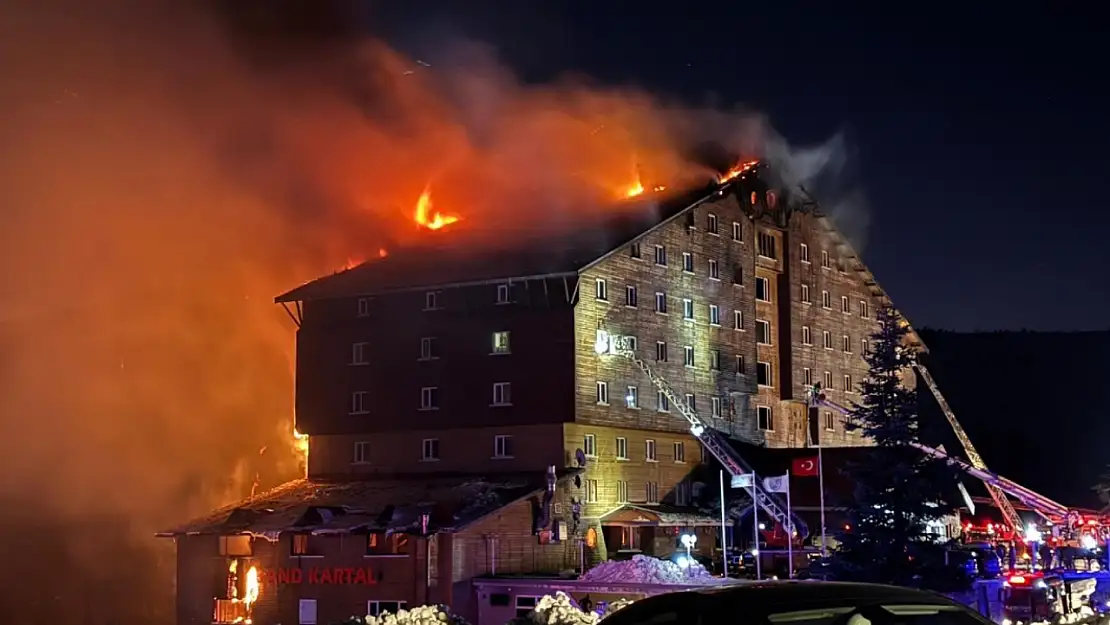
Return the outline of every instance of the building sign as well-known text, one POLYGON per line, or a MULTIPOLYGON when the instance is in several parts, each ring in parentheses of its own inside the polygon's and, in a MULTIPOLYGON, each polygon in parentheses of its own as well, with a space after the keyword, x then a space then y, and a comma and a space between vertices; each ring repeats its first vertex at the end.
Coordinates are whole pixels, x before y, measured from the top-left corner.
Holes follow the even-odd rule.
POLYGON ((377 585, 377 579, 373 571, 368 567, 342 567, 326 568, 311 567, 307 568, 292 568, 266 569, 261 572, 261 581, 263 586, 299 584, 322 585, 377 585))

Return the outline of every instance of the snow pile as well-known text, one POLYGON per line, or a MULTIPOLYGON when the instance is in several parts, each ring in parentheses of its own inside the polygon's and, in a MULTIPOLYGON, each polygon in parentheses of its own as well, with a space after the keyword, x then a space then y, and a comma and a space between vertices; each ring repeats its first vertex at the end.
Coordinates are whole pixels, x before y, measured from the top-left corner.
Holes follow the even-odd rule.
POLYGON ((599 615, 603 618, 606 617, 623 608, 633 603, 633 601, 631 600, 621 598, 606 604, 604 611, 599 615))
POLYGON ((417 606, 410 610, 402 609, 395 613, 383 612, 377 616, 368 615, 363 619, 359 619, 367 625, 468 625, 463 619, 451 613, 446 606, 438 605, 417 606))
POLYGON ((691 560, 688 567, 684 568, 673 562, 636 554, 631 560, 603 562, 582 576, 581 580, 595 582, 614 582, 636 584, 715 584, 727 581, 713 577, 707 569, 699 563, 691 560))

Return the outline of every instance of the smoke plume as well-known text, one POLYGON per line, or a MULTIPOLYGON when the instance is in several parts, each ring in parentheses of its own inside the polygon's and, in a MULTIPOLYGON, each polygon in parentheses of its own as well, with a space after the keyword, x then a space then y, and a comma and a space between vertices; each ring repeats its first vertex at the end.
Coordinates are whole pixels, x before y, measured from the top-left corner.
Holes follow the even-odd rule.
POLYGON ((679 187, 705 181, 714 172, 686 157, 695 145, 713 139, 737 155, 785 157, 766 147, 779 141, 756 114, 687 108, 634 90, 600 88, 578 78, 540 87, 520 85, 486 47, 469 43, 453 50, 449 66, 431 68, 398 54, 385 44, 288 11, 289 2, 192 2, 165 0, 9 0, 0 7, 0 246, 0 485, 0 552, 14 555, 0 575, 0 613, 23 624, 70 622, 80 613, 85 623, 172 623, 172 546, 149 537, 153 531, 246 495, 255 481, 266 487, 298 475, 298 459, 291 450, 293 326, 271 298, 301 282, 396 247, 457 238, 478 246, 620 206, 631 185, 679 187), (413 222, 414 206, 425 188, 432 191, 434 209, 463 219, 436 233, 413 222), (282 30, 288 21, 303 25, 310 35, 292 39, 282 30))

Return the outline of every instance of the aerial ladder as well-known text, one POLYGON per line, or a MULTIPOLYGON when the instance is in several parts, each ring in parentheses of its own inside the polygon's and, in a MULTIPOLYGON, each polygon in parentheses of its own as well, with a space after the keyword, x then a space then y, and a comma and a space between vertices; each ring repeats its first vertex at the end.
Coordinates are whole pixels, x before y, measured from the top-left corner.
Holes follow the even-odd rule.
MULTIPOLYGON (((940 392, 930 374, 921 365, 915 365, 941 406, 969 457, 970 462, 949 455, 941 450, 918 443, 913 444, 916 448, 933 457, 943 459, 983 482, 996 505, 1001 511, 1010 527, 1019 532, 1024 528, 1024 523, 1006 495, 1011 495, 1026 505, 1047 521, 1055 523, 1064 523, 1069 517, 1069 511, 1067 507, 997 474, 987 468, 940 392)), ((850 410, 831 400, 822 391, 820 385, 815 385, 807 391, 810 405, 814 407, 825 406, 847 416, 853 414, 850 410)))
POLYGON ((644 360, 637 356, 634 349, 635 341, 634 337, 611 334, 604 330, 598 329, 595 350, 598 355, 612 355, 624 357, 634 363, 644 374, 658 391, 662 393, 689 424, 690 431, 723 466, 731 476, 751 475, 754 503, 764 510, 786 531, 788 536, 797 536, 804 539, 808 534, 808 528, 802 520, 790 514, 778 498, 767 492, 756 478, 755 472, 721 434, 705 424, 689 406, 671 387, 666 380, 656 373, 644 360))

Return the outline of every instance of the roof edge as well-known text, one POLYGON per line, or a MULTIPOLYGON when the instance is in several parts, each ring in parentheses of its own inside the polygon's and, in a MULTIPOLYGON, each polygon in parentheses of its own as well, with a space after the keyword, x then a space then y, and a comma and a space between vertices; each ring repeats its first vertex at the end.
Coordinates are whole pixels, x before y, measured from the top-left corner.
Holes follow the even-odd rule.
POLYGON ((376 290, 361 292, 353 292, 347 295, 306 299, 296 297, 299 291, 318 281, 333 276, 327 276, 313 280, 274 298, 274 304, 291 303, 301 301, 316 301, 342 299, 353 297, 365 297, 422 291, 430 289, 455 288, 460 288, 517 281, 528 281, 552 278, 578 276, 577 270, 551 273, 519 276, 510 276, 461 282, 434 283, 391 289, 376 290))

